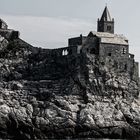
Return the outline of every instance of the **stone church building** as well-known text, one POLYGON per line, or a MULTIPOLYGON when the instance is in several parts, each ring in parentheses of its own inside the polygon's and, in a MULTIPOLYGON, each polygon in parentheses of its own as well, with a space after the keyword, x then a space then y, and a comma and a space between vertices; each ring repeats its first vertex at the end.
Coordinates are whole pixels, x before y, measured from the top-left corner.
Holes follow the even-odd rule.
POLYGON ((84 36, 80 35, 79 37, 71 38, 68 41, 68 47, 64 48, 54 49, 54 55, 61 56, 73 55, 77 55, 83 53, 87 54, 89 53, 98 56, 100 62, 108 67, 116 69, 117 72, 122 72, 129 73, 135 81, 138 81, 139 80, 138 76, 139 78, 138 62, 135 62, 133 54, 129 53, 129 43, 127 38, 122 35, 115 34, 114 31, 114 24, 115 22, 113 18, 111 18, 111 16, 107 7, 108 6, 106 6, 100 19, 98 19, 97 24, 97 32, 95 32, 91 31, 87 36, 84 36))

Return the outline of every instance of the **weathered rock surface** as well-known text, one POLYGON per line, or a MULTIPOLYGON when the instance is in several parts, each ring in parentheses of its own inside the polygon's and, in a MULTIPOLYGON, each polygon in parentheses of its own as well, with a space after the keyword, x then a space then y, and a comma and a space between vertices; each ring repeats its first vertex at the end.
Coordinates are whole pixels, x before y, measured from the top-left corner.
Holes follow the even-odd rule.
POLYGON ((138 97, 139 91, 139 84, 131 78, 132 77, 124 72, 118 73, 113 69, 109 69, 99 61, 97 57, 90 54, 85 55, 85 54, 55 57, 52 53, 52 50, 47 50, 33 47, 26 43, 20 39, 16 39, 13 41, 9 41, 5 39, 3 43, 0 47, 0 138, 21 139, 33 139, 56 138, 65 138, 70 137, 74 138, 79 137, 96 137, 100 138, 104 137, 113 138, 132 138, 140 136, 140 102, 138 97))

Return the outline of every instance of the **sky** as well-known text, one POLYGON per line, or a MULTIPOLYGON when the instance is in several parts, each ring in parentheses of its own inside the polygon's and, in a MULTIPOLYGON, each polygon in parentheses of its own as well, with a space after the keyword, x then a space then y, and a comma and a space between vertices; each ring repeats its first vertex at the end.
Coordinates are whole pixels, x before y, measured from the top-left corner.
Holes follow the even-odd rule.
POLYGON ((140 41, 139 37, 140 31, 139 25, 140 25, 140 0, 0 0, 0 17, 5 21, 6 21, 9 26, 9 28, 14 29, 20 31, 20 37, 26 41, 34 46, 38 47, 49 48, 53 48, 66 47, 68 38, 79 36, 80 34, 87 35, 91 31, 95 31, 97 30, 96 26, 98 17, 100 18, 106 4, 107 4, 109 10, 111 15, 115 20, 115 34, 122 34, 128 38, 130 46, 130 52, 135 54, 136 60, 140 62, 140 54, 139 56, 140 48, 140 41))

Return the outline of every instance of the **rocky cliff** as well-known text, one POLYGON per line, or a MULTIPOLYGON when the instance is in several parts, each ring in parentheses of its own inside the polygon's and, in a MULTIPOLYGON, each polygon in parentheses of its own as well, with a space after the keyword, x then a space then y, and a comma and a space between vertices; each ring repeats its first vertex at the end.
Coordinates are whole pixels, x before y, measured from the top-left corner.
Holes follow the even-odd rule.
POLYGON ((140 103, 138 98, 139 92, 139 87, 138 82, 133 80, 131 76, 125 72, 117 73, 115 69, 111 68, 111 69, 98 60, 98 56, 89 54, 85 54, 55 57, 52 54, 53 50, 37 48, 33 47, 20 39, 8 40, 1 36, 0 49, 0 138, 19 139, 34 139, 57 138, 66 138, 70 137, 75 138, 93 137, 102 138, 132 138, 140 136, 140 103))

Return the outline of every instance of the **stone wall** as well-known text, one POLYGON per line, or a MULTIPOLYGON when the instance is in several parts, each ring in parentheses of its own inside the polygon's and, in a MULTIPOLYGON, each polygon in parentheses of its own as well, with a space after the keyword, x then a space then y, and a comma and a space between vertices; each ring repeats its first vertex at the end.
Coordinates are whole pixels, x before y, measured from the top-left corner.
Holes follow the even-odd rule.
POLYGON ((134 63, 134 68, 133 77, 134 81, 139 82, 139 63, 137 62, 134 63))
POLYGON ((77 37, 75 38, 70 38, 68 41, 68 46, 81 45, 82 43, 82 37, 77 37))
POLYGON ((129 47, 125 45, 113 44, 100 44, 99 51, 100 49, 99 56, 106 58, 105 57, 109 56, 113 59, 124 58, 128 58, 129 54, 128 55, 129 49, 129 47))
POLYGON ((83 43, 82 52, 87 53, 99 55, 99 39, 96 37, 87 37, 84 41, 83 43))
POLYGON ((68 39, 68 46, 75 46, 82 45, 85 41, 87 37, 80 35, 80 37, 77 37, 68 39))
POLYGON ((72 47, 67 47, 55 49, 52 50, 52 55, 55 57, 60 57, 70 55, 77 55, 78 51, 78 46, 70 46, 72 47))

